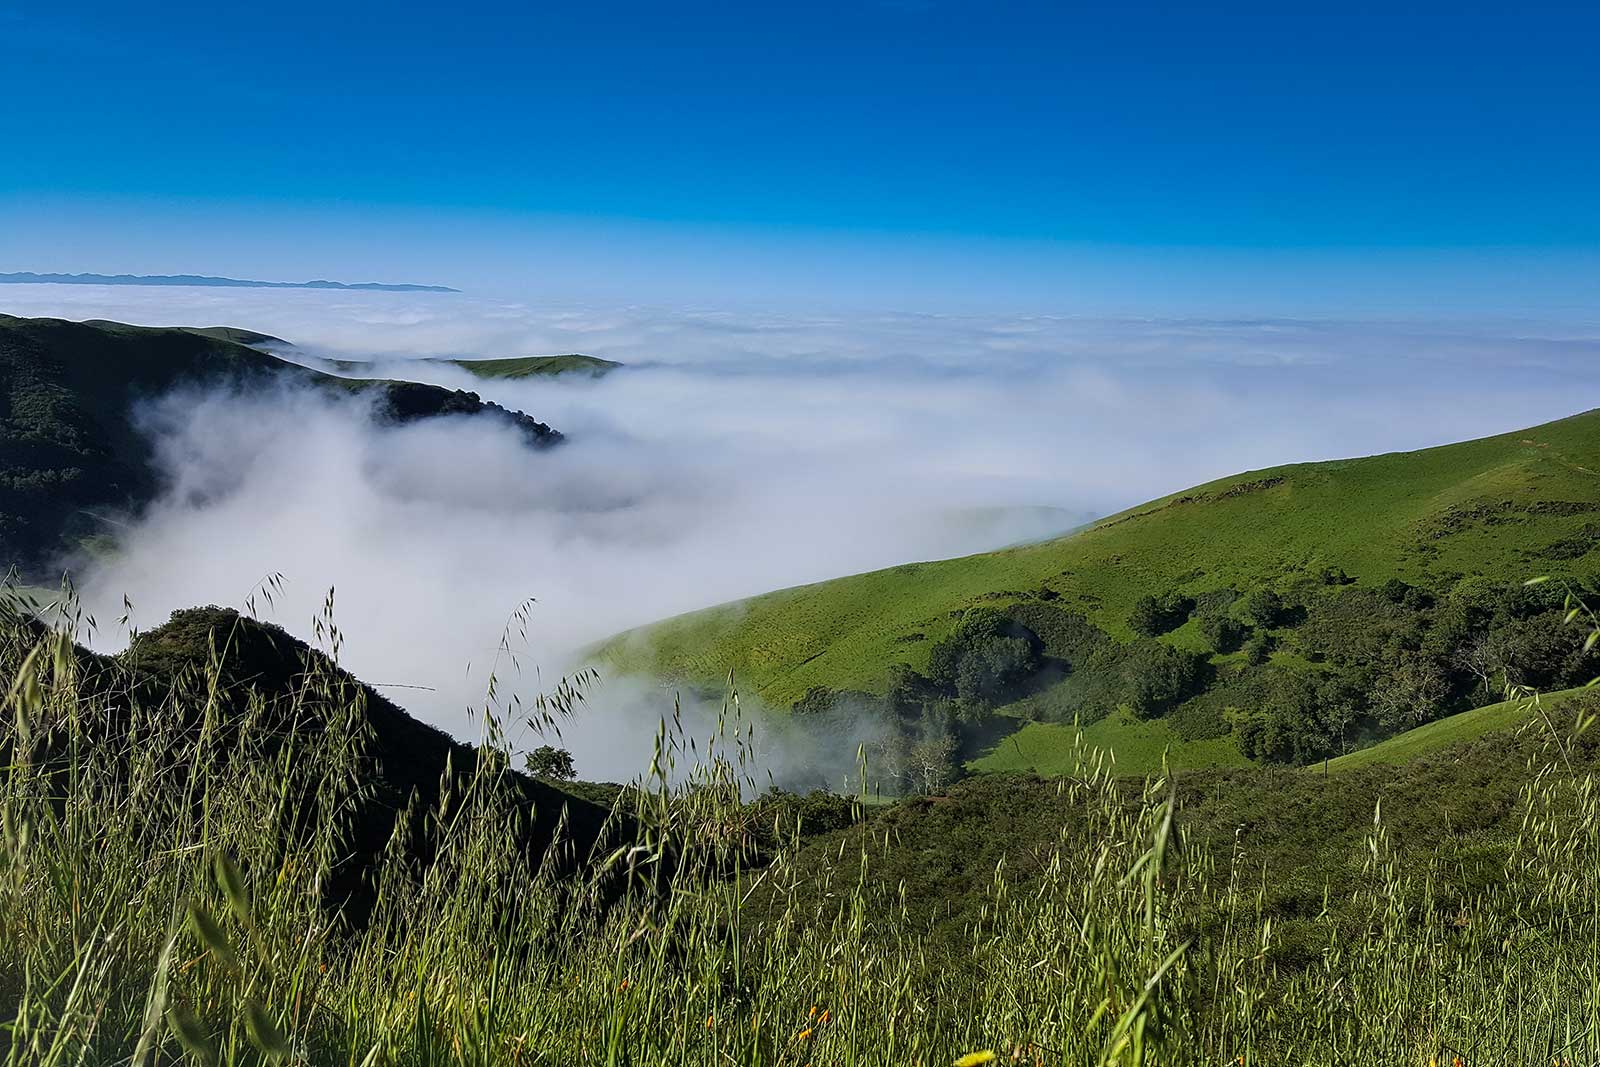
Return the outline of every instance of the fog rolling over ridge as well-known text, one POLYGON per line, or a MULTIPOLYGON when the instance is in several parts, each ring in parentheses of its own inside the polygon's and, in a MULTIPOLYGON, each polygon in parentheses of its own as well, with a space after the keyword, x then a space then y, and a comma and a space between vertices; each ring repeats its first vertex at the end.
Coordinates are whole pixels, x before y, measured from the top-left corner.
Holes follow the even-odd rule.
MULTIPOLYGON (((1600 336, 1585 324, 1128 321, 728 313, 622 307, 546 307, 419 294, 12 286, 5 311, 159 324, 232 325, 292 339, 305 359, 380 359, 382 373, 469 389, 567 433, 564 446, 534 455, 509 430, 460 418, 387 428, 362 418, 354 402, 289 390, 187 394, 149 400, 142 414, 173 488, 121 537, 121 551, 78 572, 84 597, 102 620, 117 618, 126 593, 141 627, 157 625, 174 607, 241 603, 267 574, 283 573, 287 590, 264 615, 303 637, 332 586, 347 667, 374 683, 429 687, 387 691, 417 714, 470 739, 489 672, 531 696, 602 636, 667 615, 780 587, 912 560, 963 554, 1027 539, 1224 474, 1289 461, 1412 448, 1529 425, 1600 403, 1600 336), (500 357, 579 351, 628 364, 604 379, 490 381, 416 356, 500 357), (513 665, 498 651, 507 620, 531 596, 527 651, 513 665)), ((647 764, 657 718, 672 711, 670 692, 605 678, 562 738, 587 778, 630 778, 647 764)))

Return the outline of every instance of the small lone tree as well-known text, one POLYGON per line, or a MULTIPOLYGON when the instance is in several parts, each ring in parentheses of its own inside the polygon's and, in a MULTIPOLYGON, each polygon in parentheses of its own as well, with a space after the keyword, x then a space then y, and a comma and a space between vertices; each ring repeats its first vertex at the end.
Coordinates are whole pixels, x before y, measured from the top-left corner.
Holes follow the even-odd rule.
POLYGON ((526 757, 525 762, 526 772, 535 777, 558 781, 572 781, 576 776, 574 761, 570 751, 549 745, 543 745, 529 753, 526 757))

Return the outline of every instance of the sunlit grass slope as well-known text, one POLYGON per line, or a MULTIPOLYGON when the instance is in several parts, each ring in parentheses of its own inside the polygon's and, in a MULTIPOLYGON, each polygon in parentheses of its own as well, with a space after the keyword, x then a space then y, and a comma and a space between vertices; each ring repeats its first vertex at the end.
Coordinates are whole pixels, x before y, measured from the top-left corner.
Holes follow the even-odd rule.
MULTIPOLYGON (((1190 741, 1179 736, 1165 719, 1140 720, 1122 711, 1083 728, 1083 745, 1113 753, 1117 773, 1138 776, 1160 774, 1164 764, 1175 771, 1249 766, 1229 736, 1190 741)), ((1489 735, 1515 731, 1538 717, 1529 700, 1517 699, 1485 706, 1437 720, 1367 747, 1310 768, 1317 773, 1346 771, 1366 767, 1404 764, 1489 735)), ((1029 722, 966 765, 973 772, 1030 772, 1047 778, 1071 773, 1075 764, 1074 727, 1071 723, 1029 722)), ((1558 712, 1564 703, 1584 688, 1543 695, 1541 702, 1546 711, 1558 712)))
POLYGON ((1140 595, 1289 583, 1329 565, 1342 568, 1360 583, 1375 585, 1393 576, 1431 587, 1447 586, 1466 574, 1513 581, 1547 569, 1559 546, 1581 536, 1600 499, 1600 410, 1525 430, 1421 451, 1269 468, 1225 478, 1123 512, 1065 538, 957 559, 911 564, 767 594, 685 615, 616 637, 600 648, 600 660, 614 670, 653 675, 687 685, 714 685, 730 671, 769 703, 785 707, 812 685, 880 691, 892 664, 922 668, 931 644, 949 631, 962 610, 980 603, 1005 604, 1044 587, 1113 635, 1128 637, 1128 611, 1140 595))
MULTIPOLYGON (((1164 758, 1169 768, 1187 770, 1248 766, 1251 762, 1241 754, 1230 736, 1185 741, 1165 719, 1140 720, 1123 710, 1082 728, 1084 745, 1112 754, 1116 773, 1134 776, 1160 775, 1164 758)), ((1031 721, 994 744, 992 748, 965 764, 973 772, 1028 772, 1049 778, 1072 773, 1077 761, 1074 746, 1075 725, 1031 721)))
MULTIPOLYGON (((1517 699, 1481 707, 1429 723, 1376 744, 1329 761, 1327 769, 1334 772, 1387 764, 1404 764, 1420 757, 1493 734, 1515 731, 1537 718, 1540 713, 1528 699, 1517 699)), ((1540 703, 1546 712, 1557 712, 1569 699, 1587 690, 1579 688, 1541 696, 1540 703)))

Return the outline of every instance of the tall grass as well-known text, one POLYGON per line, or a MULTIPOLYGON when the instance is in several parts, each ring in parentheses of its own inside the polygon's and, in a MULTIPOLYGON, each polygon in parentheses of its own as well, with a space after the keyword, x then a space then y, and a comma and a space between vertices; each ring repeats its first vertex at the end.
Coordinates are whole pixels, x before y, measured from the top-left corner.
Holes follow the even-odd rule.
POLYGON ((797 862, 797 839, 754 824, 736 703, 709 754, 697 738, 693 771, 676 768, 691 742, 664 723, 652 769, 618 801, 617 824, 635 829, 582 867, 529 863, 514 841, 521 813, 498 787, 511 762, 503 752, 453 780, 426 822, 438 846, 421 864, 406 819, 369 877, 376 902, 359 927, 332 913, 328 890, 347 858, 348 816, 374 775, 360 697, 333 670, 313 667, 297 691, 226 712, 220 657, 159 693, 85 678, 106 666, 10 614, 0 635, 6 694, 0 791, 0 1016, 8 1064, 164 1063, 780 1065, 1097 1064, 1600 1064, 1600 796, 1569 741, 1590 722, 1556 723, 1530 769, 1504 877, 1470 898, 1440 892, 1453 875, 1447 864, 1403 864, 1376 810, 1355 897, 1325 908, 1326 945, 1311 967, 1279 968, 1271 951, 1275 936, 1247 839, 1226 863, 1181 841, 1170 783, 1161 776, 1131 788, 1087 745, 1058 787, 1078 815, 1025 891, 1002 865, 970 887, 986 901, 958 956, 931 953, 911 918, 867 906, 874 866, 892 841, 871 837, 827 884, 797 862), (1362 917, 1357 930, 1332 919, 1335 905, 1362 917))

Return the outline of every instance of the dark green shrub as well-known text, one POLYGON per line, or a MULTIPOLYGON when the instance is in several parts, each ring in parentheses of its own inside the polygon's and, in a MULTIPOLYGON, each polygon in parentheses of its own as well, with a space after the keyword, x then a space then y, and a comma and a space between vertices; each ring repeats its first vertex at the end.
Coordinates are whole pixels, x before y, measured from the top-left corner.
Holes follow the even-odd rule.
POLYGON ((828 686, 811 686, 792 706, 792 713, 802 716, 823 715, 833 711, 836 705, 838 694, 828 686))
POLYGON ((1143 718, 1158 716, 1196 691, 1204 679, 1205 657, 1150 640, 1138 642, 1128 647, 1121 658, 1122 700, 1134 715, 1143 718))
POLYGON ((1232 652, 1239 648, 1248 633, 1248 629, 1241 623, 1225 614, 1217 613, 1210 613, 1199 616, 1198 627, 1203 638, 1215 652, 1224 654, 1232 652))
POLYGON ((1128 619, 1129 627, 1138 635, 1148 637, 1158 636, 1171 631, 1184 623, 1194 607, 1194 600, 1177 593, 1169 593, 1160 597, 1149 595, 1142 596, 1135 603, 1128 619))
POLYGON ((934 645, 930 651, 929 678, 943 693, 956 696, 966 702, 987 705, 996 702, 1038 671, 1041 665, 1041 644, 1037 636, 1009 616, 991 608, 976 608, 967 612, 954 632, 934 645))
POLYGON ((1280 595, 1270 588, 1260 588, 1251 592, 1245 599, 1243 605, 1243 613, 1247 621, 1257 627, 1268 628, 1279 626, 1284 621, 1286 614, 1286 607, 1280 595))
POLYGON ((1050 605, 1033 603, 1016 605, 1006 612, 1010 617, 1037 637, 1046 656, 1064 661, 1069 670, 1076 670, 1088 662, 1094 654, 1112 643, 1110 636, 1090 622, 1086 616, 1050 605))

